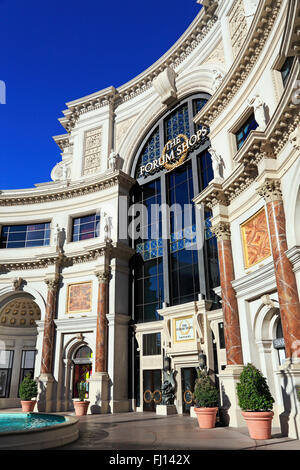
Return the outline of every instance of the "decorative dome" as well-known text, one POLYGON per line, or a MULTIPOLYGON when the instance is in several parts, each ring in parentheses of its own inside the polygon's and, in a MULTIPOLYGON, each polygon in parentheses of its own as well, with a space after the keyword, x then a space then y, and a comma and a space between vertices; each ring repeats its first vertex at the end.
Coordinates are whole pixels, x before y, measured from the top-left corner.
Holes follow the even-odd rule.
POLYGON ((23 327, 31 327, 35 326, 35 321, 41 319, 41 314, 40 309, 34 301, 29 298, 20 297, 13 300, 9 302, 1 309, 0 314, 0 326, 23 327))

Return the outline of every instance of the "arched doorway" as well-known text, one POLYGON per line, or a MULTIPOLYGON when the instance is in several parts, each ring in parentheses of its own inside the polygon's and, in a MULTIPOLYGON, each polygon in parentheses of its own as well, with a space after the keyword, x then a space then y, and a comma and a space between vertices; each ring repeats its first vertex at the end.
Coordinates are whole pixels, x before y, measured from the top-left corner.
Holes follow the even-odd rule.
POLYGON ((78 388, 79 386, 85 390, 85 398, 88 398, 89 394, 89 384, 88 380, 92 373, 92 351, 87 345, 83 345, 78 348, 74 354, 73 359, 74 366, 73 371, 73 385, 72 394, 73 398, 78 398, 78 388))
MULTIPOLYGON (((208 210, 197 210, 192 199, 208 186, 214 175, 207 127, 194 124, 193 119, 210 98, 209 94, 200 92, 184 98, 167 110, 145 135, 132 163, 131 176, 137 180, 130 193, 129 228, 132 248, 135 252, 130 263, 130 269, 132 325, 145 324, 154 324, 147 331, 148 336, 155 333, 154 323, 163 320, 159 312, 163 308, 174 308, 187 303, 191 309, 200 298, 209 301, 211 310, 220 308, 219 299, 214 290, 220 284, 219 275, 216 238, 210 230, 212 212, 208 210)), ((150 408, 150 391, 152 395, 158 384, 156 374, 160 374, 159 357, 162 358, 163 352, 145 351, 143 346, 140 358, 140 366, 134 369, 134 384, 138 383, 137 374, 141 375, 140 388, 135 387, 134 398, 150 408)), ((178 390, 178 403, 185 402, 187 412, 190 405, 183 398, 189 396, 194 380, 194 367, 198 359, 198 353, 196 349, 185 361, 178 360, 178 366, 182 372, 182 380, 178 379, 184 393, 178 390)), ((136 357, 136 344, 132 341, 132 357, 136 357)))
POLYGON ((2 304, 0 311, 0 408, 19 406, 19 388, 20 384, 26 375, 30 374, 33 378, 35 375, 36 341, 37 335, 36 321, 41 320, 41 313, 40 309, 31 296, 23 293, 7 299, 2 304))

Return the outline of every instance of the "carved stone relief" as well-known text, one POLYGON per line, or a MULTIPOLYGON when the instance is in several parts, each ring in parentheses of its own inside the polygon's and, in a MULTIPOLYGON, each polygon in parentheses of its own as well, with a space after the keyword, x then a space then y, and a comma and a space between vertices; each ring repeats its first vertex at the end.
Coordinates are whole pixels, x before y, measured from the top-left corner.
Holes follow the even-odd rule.
POLYGON ((134 116, 130 118, 122 121, 116 124, 116 136, 115 145, 117 151, 119 149, 121 144, 127 133, 130 128, 136 120, 137 116, 134 116))
POLYGON ((83 167, 83 175, 93 174, 100 170, 101 155, 102 145, 102 127, 88 131, 86 131, 85 135, 84 144, 83 167))
POLYGON ((244 8, 242 0, 237 0, 234 4, 234 6, 229 16, 229 25, 231 37, 233 54, 234 58, 236 57, 247 34, 247 21, 246 21, 244 8))

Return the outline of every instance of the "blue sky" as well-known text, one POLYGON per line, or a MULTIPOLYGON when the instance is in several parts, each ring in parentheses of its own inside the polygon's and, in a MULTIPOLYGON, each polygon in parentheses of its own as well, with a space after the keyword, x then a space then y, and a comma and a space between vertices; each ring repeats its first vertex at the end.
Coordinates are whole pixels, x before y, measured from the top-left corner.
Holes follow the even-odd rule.
POLYGON ((96 0, 0 0, 0 36, 1 52, 0 79, 6 83, 6 104, 0 104, 0 189, 30 188, 36 183, 50 181, 50 173, 53 167, 60 159, 60 150, 51 137, 65 132, 58 120, 62 115, 62 110, 66 108, 65 103, 110 86, 118 87, 142 72, 168 50, 187 28, 201 9, 195 0, 116 0, 112 1, 96 0))

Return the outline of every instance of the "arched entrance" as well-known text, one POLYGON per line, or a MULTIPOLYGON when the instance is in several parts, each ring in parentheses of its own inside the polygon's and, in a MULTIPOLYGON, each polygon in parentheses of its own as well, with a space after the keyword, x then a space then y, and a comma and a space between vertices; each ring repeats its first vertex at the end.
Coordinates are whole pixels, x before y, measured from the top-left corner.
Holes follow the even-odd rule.
POLYGON ((87 345, 83 345, 78 348, 75 353, 73 359, 74 366, 73 371, 73 385, 72 394, 73 398, 78 398, 78 386, 85 390, 85 398, 89 398, 89 384, 88 380, 92 373, 92 351, 87 345))
POLYGON ((35 375, 36 341, 37 335, 36 321, 41 320, 41 312, 39 307, 30 295, 22 293, 5 299, 0 308, 0 408, 19 406, 20 402, 19 397, 19 386, 24 377, 29 373, 33 378, 35 375))

